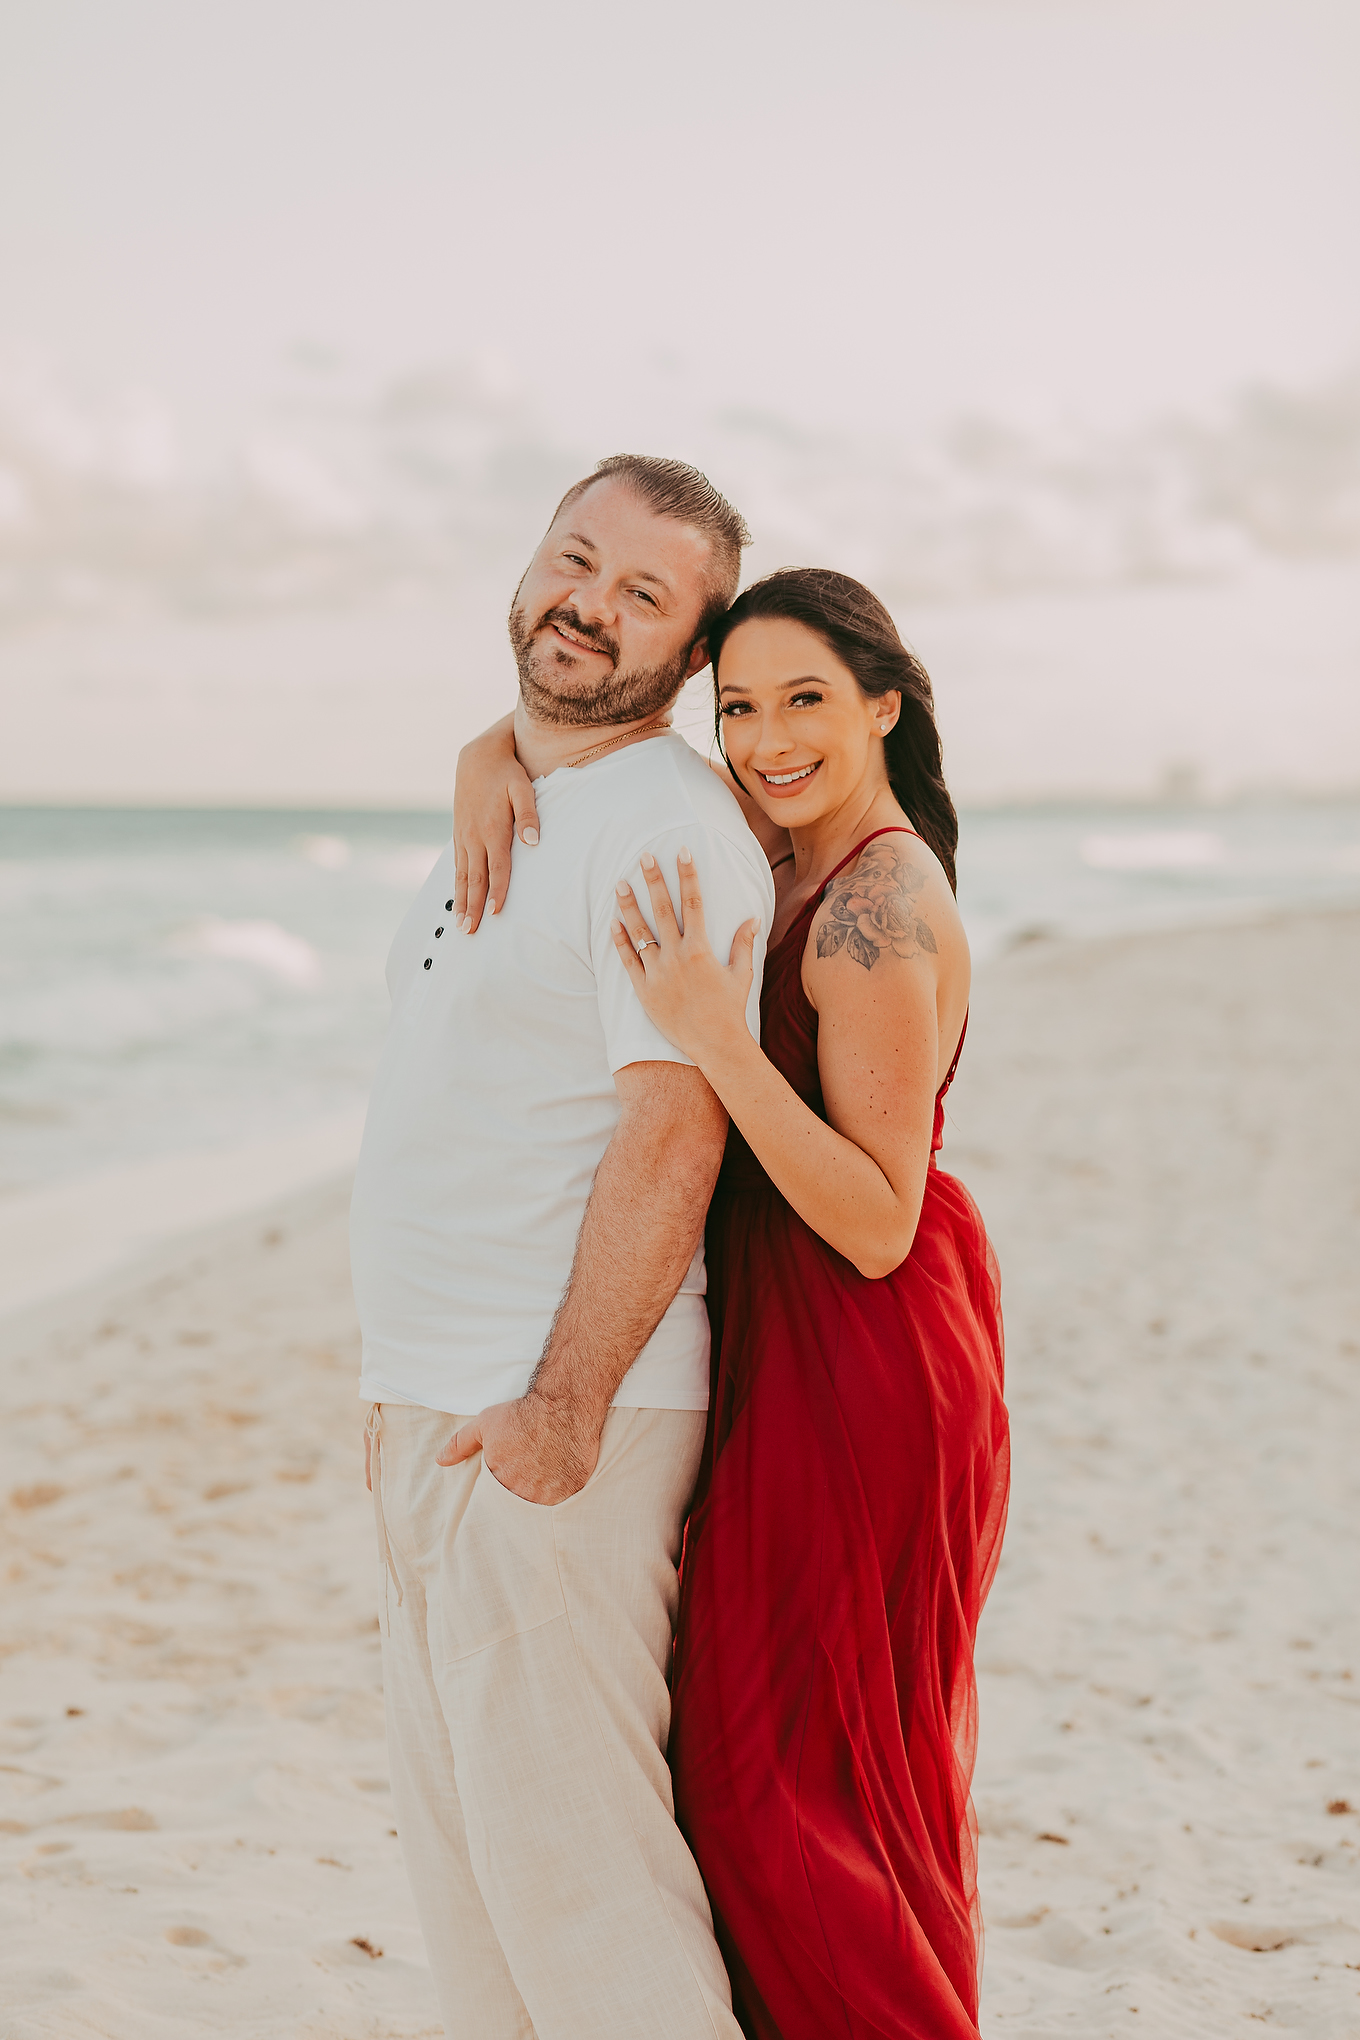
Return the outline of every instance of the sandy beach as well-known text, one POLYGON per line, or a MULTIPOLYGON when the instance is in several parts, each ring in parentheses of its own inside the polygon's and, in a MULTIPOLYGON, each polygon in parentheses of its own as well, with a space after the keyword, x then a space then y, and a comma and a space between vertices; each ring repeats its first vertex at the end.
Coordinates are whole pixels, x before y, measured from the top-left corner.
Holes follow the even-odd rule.
MULTIPOLYGON (((1016 1474, 1008 1547, 980 1637, 981 1754, 976 1785, 987 1937, 983 2027, 987 2040, 1229 2035, 1255 2023, 1321 2040, 1360 2037, 1360 1644, 1355 1576, 1360 1345, 1360 1099, 1353 1018, 1360 1007, 1360 914, 1319 915, 1081 945, 1036 939, 981 971, 944 1154, 981 1203, 1003 1263, 1016 1474)), ((440 2032, 389 1812, 354 1320, 344 1252, 347 1182, 339 1178, 262 1211, 230 1218, 0 1324, 0 1485, 5 1541, 0 1773, 0 2035, 5 2040, 398 2040, 440 2032)))

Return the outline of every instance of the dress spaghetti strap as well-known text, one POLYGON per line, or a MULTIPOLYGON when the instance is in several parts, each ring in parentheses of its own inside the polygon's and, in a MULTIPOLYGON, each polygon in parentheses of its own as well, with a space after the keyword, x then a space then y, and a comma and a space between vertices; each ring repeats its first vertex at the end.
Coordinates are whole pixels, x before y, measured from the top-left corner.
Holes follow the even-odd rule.
MULTIPOLYGON (((810 895, 774 946, 780 950, 817 910, 825 896, 826 890, 840 874, 870 842, 885 833, 907 833, 924 842, 917 832, 901 825, 889 825, 882 829, 872 832, 853 847, 828 875, 823 884, 810 895)), ((781 859, 780 864, 788 860, 781 859)))
POLYGON ((888 825, 872 832, 853 847, 828 876, 827 885, 871 842, 884 833, 907 833, 921 841, 926 841, 918 832, 904 825, 888 825))

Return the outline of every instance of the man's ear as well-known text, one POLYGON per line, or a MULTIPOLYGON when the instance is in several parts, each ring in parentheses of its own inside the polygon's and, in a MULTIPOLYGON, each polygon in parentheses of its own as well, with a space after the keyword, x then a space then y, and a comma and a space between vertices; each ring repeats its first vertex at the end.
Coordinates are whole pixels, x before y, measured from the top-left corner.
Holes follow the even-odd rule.
POLYGON ((696 642, 691 651, 685 677, 686 681, 701 671, 710 663, 706 640, 702 638, 696 642))

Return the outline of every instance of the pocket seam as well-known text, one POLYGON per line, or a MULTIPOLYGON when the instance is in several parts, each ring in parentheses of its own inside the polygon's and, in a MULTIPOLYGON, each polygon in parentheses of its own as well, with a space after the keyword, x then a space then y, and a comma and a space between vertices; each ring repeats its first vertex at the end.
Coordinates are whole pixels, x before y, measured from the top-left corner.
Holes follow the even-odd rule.
POLYGON ((517 1494, 498 1478, 483 1457, 483 1470, 499 1492, 518 1505, 550 1518, 576 1501, 585 1494, 595 1480, 601 1464, 598 1460, 586 1483, 572 1494, 553 1504, 542 1504, 533 1502, 517 1494))

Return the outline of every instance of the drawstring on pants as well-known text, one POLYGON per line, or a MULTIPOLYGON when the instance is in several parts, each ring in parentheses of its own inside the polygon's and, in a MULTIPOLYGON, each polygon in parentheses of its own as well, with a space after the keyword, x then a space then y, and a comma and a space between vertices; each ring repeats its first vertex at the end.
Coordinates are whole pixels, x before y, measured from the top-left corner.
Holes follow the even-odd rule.
POLYGON ((402 1606, 403 1596, 402 1586, 394 1565, 385 1523, 382 1495, 382 1429, 381 1404, 375 1403, 370 1406, 365 1421, 365 1432, 369 1442, 369 1465, 380 1557, 395 1588, 398 1606, 402 1606))

